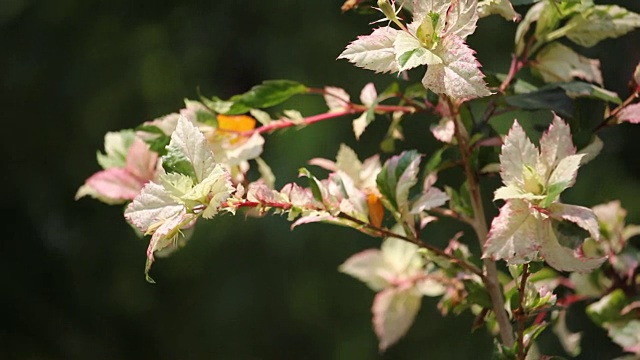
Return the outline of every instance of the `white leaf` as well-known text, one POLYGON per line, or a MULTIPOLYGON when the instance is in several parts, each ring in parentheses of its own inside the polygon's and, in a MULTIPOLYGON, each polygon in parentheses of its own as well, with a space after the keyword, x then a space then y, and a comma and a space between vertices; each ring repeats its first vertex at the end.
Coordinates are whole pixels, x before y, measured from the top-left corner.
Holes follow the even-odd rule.
POLYGON ((355 137, 356 137, 357 141, 363 133, 370 122, 368 119, 367 112, 363 112, 359 117, 354 120, 353 119, 352 125, 355 137))
POLYGON ((564 158, 560 160, 557 166, 553 171, 550 176, 548 182, 549 187, 555 186, 557 190, 558 189, 564 190, 565 189, 572 186, 575 182, 576 177, 579 166, 580 166, 581 160, 584 155, 572 155, 564 158))
POLYGON ((586 146, 577 153, 584 155, 581 160, 580 165, 583 165, 589 162, 599 155, 604 146, 603 142, 598 136, 594 136, 593 140, 586 146))
POLYGON ((326 86, 324 89, 324 99, 330 112, 342 111, 348 107, 350 103, 350 97, 348 93, 343 89, 338 87, 326 86))
POLYGON ((559 161, 571 155, 575 154, 576 150, 573 143, 569 126, 556 115, 554 115, 554 118, 549 128, 542 136, 540 140, 540 158, 545 167, 544 170, 545 176, 547 171, 553 169, 557 166, 559 161))
POLYGON ((155 225, 175 216, 183 211, 184 207, 170 193, 166 191, 162 185, 151 182, 145 185, 141 192, 125 210, 125 218, 136 227, 143 232, 147 232, 152 225, 155 225))
POLYGON ((365 85, 361 91, 360 96, 361 103, 367 106, 372 106, 375 102, 377 99, 377 92, 374 84, 370 82, 365 85))
POLYGON ((409 192, 412 187, 417 183, 417 178, 419 170, 419 165, 421 160, 421 156, 416 156, 398 179, 397 181, 396 194, 396 202, 400 211, 404 212, 408 210, 408 202, 409 192))
POLYGON ((526 45, 525 37, 529 30, 532 24, 537 21, 544 10, 548 3, 544 1, 542 1, 535 4, 530 8, 522 21, 518 25, 515 36, 516 54, 521 55, 526 45))
POLYGON ((532 215, 525 201, 514 199, 506 202, 501 209, 499 215, 493 219, 488 237, 484 249, 483 258, 490 258, 494 260, 501 259, 505 260, 510 264, 517 264, 529 262, 537 259, 538 250, 540 249, 539 220, 532 215))
POLYGON ((355 183, 360 183, 360 173, 362 165, 357 155, 353 149, 344 144, 341 144, 338 152, 336 158, 336 168, 341 171, 345 173, 355 183))
POLYGON ((372 308, 373 314, 373 322, 374 328, 379 340, 379 349, 383 351, 396 342, 409 330, 419 310, 421 303, 421 295, 412 289, 403 290, 390 288, 376 294, 372 308))
POLYGON ((482 18, 488 16, 492 14, 498 14, 504 18, 516 22, 521 17, 520 14, 516 13, 512 5, 509 0, 483 0, 478 3, 478 16, 482 18))
POLYGON ((439 189, 435 188, 430 188, 420 196, 413 204, 410 213, 417 214, 430 209, 444 205, 449 199, 449 197, 446 193, 439 189))
POLYGON ((541 257, 552 267, 561 271, 567 271, 588 272, 600 266, 606 259, 605 257, 599 258, 586 258, 574 250, 565 247, 560 244, 549 221, 545 221, 540 234, 541 246, 539 252, 541 257))
POLYGON ((105 134, 104 142, 105 154, 98 152, 97 155, 97 162, 105 169, 117 167, 124 167, 129 149, 133 143, 135 138, 135 132, 131 130, 123 130, 118 132, 109 132, 105 134))
POLYGON ((339 267, 339 271, 349 275, 365 283, 374 291, 380 291, 387 287, 389 284, 387 280, 383 275, 386 267, 386 262, 383 257, 381 251, 377 249, 368 249, 353 255, 348 259, 339 267))
POLYGON ((455 0, 451 2, 451 6, 448 11, 446 20, 447 26, 444 33, 447 35, 456 35, 464 39, 475 31, 478 18, 477 5, 478 0, 455 0))
POLYGON ((474 56, 475 52, 465 44, 462 38, 452 35, 442 39, 435 52, 442 58, 443 63, 429 66, 422 82, 425 87, 439 94, 445 94, 457 99, 463 100, 491 95, 484 80, 484 75, 480 70, 480 65, 474 56))
POLYGON ((215 164, 213 155, 203 134, 185 117, 181 116, 167 148, 168 154, 174 153, 180 153, 185 159, 191 163, 195 175, 198 182, 203 180, 212 170, 215 164))
POLYGON ((524 167, 535 168, 539 154, 538 151, 528 138, 522 127, 515 121, 505 139, 501 149, 500 159, 501 169, 501 175, 503 182, 507 185, 522 186, 524 183, 524 175, 523 171, 524 167))
POLYGON ((396 61, 399 66, 399 71, 404 71, 423 65, 429 65, 442 63, 442 59, 429 49, 425 48, 417 38, 410 34, 405 32, 402 32, 397 35, 393 45, 395 51, 396 61))
POLYGON ((574 78, 578 78, 601 85, 603 84, 602 75, 600 69, 600 61, 596 59, 591 59, 580 55, 568 47, 557 42, 553 42, 541 50, 536 57, 536 61, 533 63, 533 67, 539 71, 545 82, 569 82, 574 78))
POLYGON ((443 117, 436 126, 435 124, 430 125, 430 130, 435 138, 440 141, 446 143, 451 143, 453 139, 455 131, 455 126, 453 120, 449 117, 443 117))
POLYGON ((382 27, 374 30, 371 35, 362 36, 348 45, 344 51, 339 55, 338 59, 346 59, 357 66, 377 72, 397 72, 399 68, 395 58, 393 46, 396 37, 401 31, 388 27, 382 27))
MULTIPOLYGON (((424 265, 424 261, 422 257, 418 252, 418 246, 405 240, 394 238, 386 238, 381 245, 381 250, 383 257, 387 263, 387 269, 392 272, 392 276, 395 277, 401 275, 413 275, 417 272, 420 272, 424 265)), ((392 229, 398 233, 404 233, 399 226, 392 229)))
POLYGON ((593 10, 586 13, 580 13, 571 18, 565 26, 568 30, 565 35, 571 40, 579 45, 586 47, 592 47, 602 40, 609 38, 616 38, 625 34, 640 26, 640 15, 629 11, 627 9, 614 5, 597 5, 592 8, 593 10))

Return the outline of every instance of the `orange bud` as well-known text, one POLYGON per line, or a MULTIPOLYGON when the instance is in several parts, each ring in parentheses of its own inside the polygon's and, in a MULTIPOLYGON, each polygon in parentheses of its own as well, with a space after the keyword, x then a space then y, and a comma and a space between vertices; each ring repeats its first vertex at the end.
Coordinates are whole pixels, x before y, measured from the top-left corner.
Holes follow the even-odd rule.
POLYGON ((223 131, 236 132, 240 132, 249 131, 254 129, 257 121, 250 116, 246 115, 223 115, 221 114, 217 116, 218 126, 218 130, 223 131))
POLYGON ((371 193, 367 195, 368 213, 369 220, 371 224, 377 227, 381 226, 384 216, 384 208, 382 204, 378 195, 371 193))

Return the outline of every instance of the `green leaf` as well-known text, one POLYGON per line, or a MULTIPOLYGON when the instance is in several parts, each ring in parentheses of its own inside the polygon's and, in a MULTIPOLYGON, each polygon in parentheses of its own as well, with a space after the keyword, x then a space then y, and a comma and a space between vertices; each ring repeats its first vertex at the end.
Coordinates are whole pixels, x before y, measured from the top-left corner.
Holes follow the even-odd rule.
POLYGON ((574 105, 572 99, 566 95, 564 90, 560 89, 549 89, 547 90, 542 90, 525 94, 505 97, 505 100, 508 104, 525 110, 535 110, 546 109, 551 110, 560 116, 566 118, 574 118, 574 105))
POLYGON ((300 168, 299 171, 299 176, 303 177, 307 177, 309 180, 309 186, 312 192, 312 194, 315 200, 321 203, 324 203, 322 194, 318 180, 311 173, 308 169, 304 168, 300 168))
POLYGON ((471 280, 463 280, 463 282, 468 294, 467 301, 472 304, 476 304, 482 306, 480 307, 491 309, 492 305, 489 294, 484 286, 475 281, 471 280))
POLYGON ((592 84, 580 81, 571 81, 573 82, 555 84, 555 86, 562 88, 570 98, 574 99, 580 97, 586 97, 605 101, 621 105, 622 101, 616 93, 592 84))
POLYGON ((293 96, 307 91, 307 87, 300 83, 287 80, 270 80, 264 82, 260 85, 255 86, 247 92, 241 95, 237 101, 251 108, 267 108, 281 103, 293 96))
POLYGON ((297 82, 286 80, 269 80, 252 88, 244 94, 236 95, 226 101, 214 96, 212 99, 201 98, 202 102, 210 109, 215 112, 230 115, 242 114, 254 109, 266 108, 277 105, 298 94, 304 93, 308 90, 306 86, 297 82))
POLYGON ((529 5, 539 0, 511 0, 511 4, 514 6, 525 5, 529 5))
POLYGON ((587 315, 598 325, 602 326, 606 323, 610 323, 621 319, 621 311, 628 303, 625 295, 622 289, 617 289, 605 296, 598 301, 588 306, 586 310, 587 315))
POLYGON ((399 185, 403 186, 410 183, 413 179, 403 178, 405 171, 407 171, 414 161, 419 161, 420 156, 415 150, 411 150, 402 153, 387 160, 378 175, 376 181, 380 193, 387 199, 394 210, 400 210, 397 196, 399 185))
POLYGON ((438 168, 442 163, 442 156, 447 147, 442 147, 434 152, 431 156, 426 164, 425 168, 425 172, 426 174, 430 174, 434 172, 437 172, 438 168))
POLYGON ((134 130, 139 131, 150 133, 150 134, 158 135, 157 136, 143 140, 149 145, 151 151, 157 152, 160 157, 166 154, 166 147, 170 141, 170 136, 165 134, 160 128, 154 125, 141 125, 134 130))

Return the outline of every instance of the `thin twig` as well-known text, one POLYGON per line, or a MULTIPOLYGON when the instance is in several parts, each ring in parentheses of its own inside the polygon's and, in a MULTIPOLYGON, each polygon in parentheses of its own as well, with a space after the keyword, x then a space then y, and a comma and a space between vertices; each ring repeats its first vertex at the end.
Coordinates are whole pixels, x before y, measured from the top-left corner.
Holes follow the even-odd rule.
POLYGON ((612 111, 609 116, 602 121, 599 125, 594 128, 593 133, 598 131, 608 125, 610 121, 616 117, 623 109, 629 105, 639 97, 640 97, 640 93, 637 88, 626 100, 612 111))
POLYGON ((515 312, 514 316, 516 317, 518 325, 517 336, 518 347, 517 354, 517 360, 525 360, 526 352, 524 346, 524 330, 526 318, 527 318, 524 307, 525 299, 526 282, 529 275, 529 271, 528 270, 529 264, 524 264, 521 277, 520 286, 518 290, 519 294, 519 305, 515 312))
POLYGON ((370 223, 362 221, 347 214, 339 212, 338 217, 351 221, 370 230, 378 233, 383 237, 392 237, 407 241, 416 245, 421 248, 427 249, 437 255, 446 258, 452 262, 459 265, 469 271, 483 278, 484 276, 481 269, 470 263, 447 253, 443 250, 428 244, 417 238, 396 233, 384 228, 378 227, 370 223))
MULTIPOLYGON (((458 108, 452 101, 449 101, 449 106, 452 112, 454 119, 454 133, 456 137, 461 154, 470 195, 474 216, 472 226, 474 229, 481 247, 484 248, 488 233, 483 203, 479 185, 477 175, 471 164, 471 149, 468 143, 469 136, 464 129, 459 113, 458 108)), ((498 278, 498 274, 495 262, 491 259, 483 258, 484 270, 484 274, 483 281, 490 296, 497 322, 499 327, 500 335, 503 344, 508 347, 512 347, 514 343, 513 330, 507 313, 504 307, 504 301, 498 278)))

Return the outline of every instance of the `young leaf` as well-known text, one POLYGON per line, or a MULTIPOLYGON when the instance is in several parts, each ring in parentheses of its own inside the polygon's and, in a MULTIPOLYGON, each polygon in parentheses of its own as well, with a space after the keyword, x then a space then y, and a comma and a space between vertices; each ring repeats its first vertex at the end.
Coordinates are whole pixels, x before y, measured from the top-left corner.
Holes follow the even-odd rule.
POLYGON ((196 182, 200 182, 212 171, 215 164, 213 155, 205 138, 198 128, 185 118, 181 117, 175 130, 171 137, 171 141, 167 148, 167 154, 163 158, 163 166, 167 172, 175 172, 192 177, 196 182))

